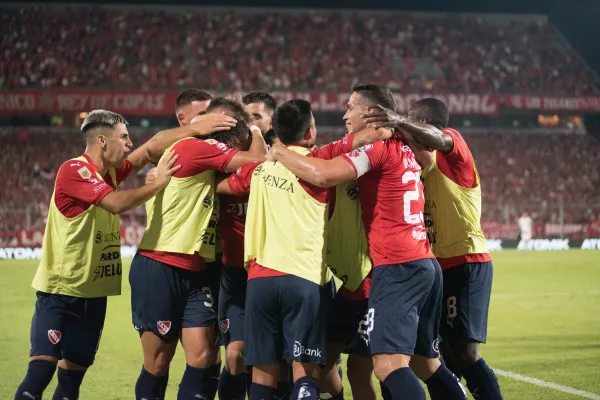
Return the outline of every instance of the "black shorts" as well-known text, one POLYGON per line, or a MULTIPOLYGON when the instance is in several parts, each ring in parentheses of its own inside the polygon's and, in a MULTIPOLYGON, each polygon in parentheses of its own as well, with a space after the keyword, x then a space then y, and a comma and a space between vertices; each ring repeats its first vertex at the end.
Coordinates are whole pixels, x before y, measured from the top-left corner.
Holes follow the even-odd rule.
POLYGON ((221 343, 226 346, 231 342, 244 340, 244 323, 246 300, 247 279, 248 275, 246 269, 239 267, 224 265, 222 269, 219 297, 218 315, 221 343))
POLYGON ((331 304, 329 312, 327 331, 327 341, 341 344, 347 347, 342 353, 349 354, 353 354, 364 357, 370 357, 369 340, 365 333, 367 320, 368 308, 368 299, 360 300, 348 300, 338 293, 331 304))
POLYGON ((248 366, 270 364, 284 360, 322 365, 326 364, 326 322, 329 303, 331 302, 331 294, 327 288, 293 275, 257 278, 248 281, 246 301, 245 336, 245 364, 248 366))
POLYGON ((222 263, 222 255, 218 253, 216 261, 212 262, 206 263, 206 269, 205 271, 211 292, 211 295, 213 299, 213 309, 216 315, 218 315, 218 303, 221 281, 221 276, 223 264, 222 263))
POLYGON ((37 299, 30 332, 30 356, 48 356, 66 360, 83 367, 89 367, 93 362, 98 349, 106 315, 107 297, 91 298, 81 298, 41 292, 37 292, 37 299))
POLYGON ((488 314, 492 286, 493 272, 493 266, 491 262, 469 263, 452 267, 443 271, 444 284, 443 289, 443 302, 440 332, 442 339, 463 339, 476 341, 482 343, 486 343, 488 314))
POLYGON ((440 319, 442 296, 442 272, 438 263, 434 258, 418 260, 400 264, 374 267, 369 303, 368 321, 366 331, 370 340, 371 354, 398 354, 411 355, 415 354, 429 358, 435 358, 439 356, 439 340, 438 335, 440 319))
POLYGON ((206 327, 215 326, 216 315, 213 309, 214 300, 211 294, 210 279, 206 272, 196 272, 174 267, 146 257, 137 253, 132 262, 129 277, 131 292, 132 323, 141 335, 145 331, 151 331, 167 343, 179 339, 181 328, 206 327))

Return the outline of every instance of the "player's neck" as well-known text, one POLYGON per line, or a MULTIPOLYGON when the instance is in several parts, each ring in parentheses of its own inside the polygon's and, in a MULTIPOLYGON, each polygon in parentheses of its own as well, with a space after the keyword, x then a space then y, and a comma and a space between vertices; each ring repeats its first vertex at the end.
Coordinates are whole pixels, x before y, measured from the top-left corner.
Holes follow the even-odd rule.
POLYGON ((312 141, 306 140, 301 140, 301 141, 287 145, 288 147, 292 146, 308 148, 309 149, 311 148, 313 144, 312 141))
POLYGON ((103 161, 101 154, 101 150, 93 147, 87 146, 84 154, 93 162, 101 176, 105 175, 108 169, 103 161))

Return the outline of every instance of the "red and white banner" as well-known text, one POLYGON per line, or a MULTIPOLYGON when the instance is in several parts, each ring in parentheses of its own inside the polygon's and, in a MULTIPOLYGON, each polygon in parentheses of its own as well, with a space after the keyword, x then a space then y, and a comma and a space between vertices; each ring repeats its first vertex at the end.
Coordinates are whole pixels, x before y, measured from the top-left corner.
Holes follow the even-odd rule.
MULTIPOLYGON (((178 92, 174 91, 157 92, 153 91, 97 91, 75 90, 6 90, 0 92, 0 115, 23 115, 76 113, 98 109, 106 109, 126 115, 167 116, 174 114, 174 105, 178 92)), ((498 102, 496 97, 487 95, 469 94, 434 95, 445 101, 452 114, 480 114, 493 115, 498 112, 498 102)), ((350 93, 304 92, 279 92, 271 93, 279 104, 295 98, 302 98, 310 101, 315 111, 325 112, 329 111, 344 112, 350 93)), ((404 113, 419 99, 433 96, 429 94, 399 94, 394 94, 398 111, 404 113)), ((241 97, 244 93, 235 93, 241 97)))
POLYGON ((506 95, 503 99, 503 104, 505 108, 514 109, 526 109, 548 111, 600 111, 600 97, 553 97, 537 96, 515 95, 506 95))

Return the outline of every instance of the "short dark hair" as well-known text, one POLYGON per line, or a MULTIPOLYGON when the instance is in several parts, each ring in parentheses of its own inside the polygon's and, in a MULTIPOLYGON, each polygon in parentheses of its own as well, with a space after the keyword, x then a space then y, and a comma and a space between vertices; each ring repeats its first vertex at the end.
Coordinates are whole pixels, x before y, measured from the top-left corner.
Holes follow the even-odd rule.
POLYGON ((231 128, 230 130, 220 131, 214 133, 209 136, 210 140, 211 139, 217 140, 225 144, 229 147, 238 150, 246 151, 249 148, 251 135, 248 124, 242 119, 237 119, 237 123, 235 127, 231 128))
POLYGON ((239 120, 243 120, 248 124, 252 119, 251 115, 248 113, 241 102, 235 98, 230 96, 228 97, 217 97, 211 100, 211 102, 207 108, 205 112, 209 113, 219 109, 224 109, 230 112, 232 117, 239 120))
POLYGON ((105 110, 99 109, 90 112, 85 119, 81 126, 81 131, 86 134, 91 131, 97 128, 107 128, 112 129, 117 125, 121 123, 127 125, 128 121, 120 114, 105 110))
POLYGON ((269 129, 264 135, 265 144, 269 145, 267 146, 272 146, 274 143, 274 141, 277 136, 275 133, 276 132, 272 129, 269 129))
POLYGON ((311 102, 301 99, 294 99, 282 104, 276 108, 272 121, 273 130, 283 144, 292 144, 301 140, 307 129, 311 126, 312 118, 311 102))
POLYGON ((439 128, 447 128, 449 121, 449 111, 447 106, 443 101, 436 98, 430 98, 432 97, 422 99, 414 103, 409 112, 416 120, 424 120, 429 124, 439 128))
POLYGON ((396 104, 394 98, 390 89, 384 86, 375 84, 357 84, 352 87, 352 91, 359 93, 362 98, 368 101, 370 105, 375 106, 378 104, 384 107, 396 111, 396 104))
POLYGON ((253 103, 264 103, 265 107, 273 111, 276 109, 277 105, 275 99, 268 93, 259 91, 255 91, 247 94, 242 98, 242 102, 246 105, 253 103))
POLYGON ((183 91, 177 96, 176 100, 175 111, 178 111, 182 107, 190 104, 194 101, 203 101, 212 100, 214 96, 209 92, 205 90, 201 89, 194 88, 190 88, 183 91))

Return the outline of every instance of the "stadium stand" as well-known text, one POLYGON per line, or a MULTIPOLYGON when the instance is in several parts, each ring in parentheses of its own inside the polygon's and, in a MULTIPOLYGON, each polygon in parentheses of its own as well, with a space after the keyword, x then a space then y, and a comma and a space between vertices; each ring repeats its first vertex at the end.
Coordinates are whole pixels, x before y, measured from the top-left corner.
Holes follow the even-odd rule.
POLYGON ((402 91, 478 93, 489 92, 565 95, 589 95, 598 93, 596 78, 555 29, 544 21, 462 15, 445 16, 425 14, 302 12, 227 12, 215 10, 170 10, 123 8, 61 8, 29 7, 25 8, 2 8, 0 23, 0 88, 125 88, 148 89, 180 87, 200 82, 214 90, 312 90, 346 90, 356 81, 377 81, 402 91))
MULTIPOLYGON (((600 217, 600 207, 592 208, 600 197, 600 143, 588 135, 502 133, 468 133, 464 135, 472 150, 481 179, 484 197, 483 222, 504 223, 514 222, 524 209, 533 214, 537 223, 558 223, 561 217, 564 224, 588 224, 600 217), (560 216, 558 206, 562 204, 564 209, 560 216)), ((0 219, 0 233, 24 228, 26 221, 23 214, 28 213, 30 230, 43 228, 48 199, 51 197, 55 171, 65 159, 78 156, 84 147, 78 131, 74 128, 60 133, 52 132, 29 132, 26 128, 0 132, 4 150, 0 163, 0 179, 4 184, 0 197, 1 208, 14 211, 3 215, 0 219)), ((125 217, 125 222, 144 224, 144 208, 139 208, 125 217)), ((140 144, 151 135, 150 131, 141 130, 132 135, 134 143, 140 144)), ((337 139, 337 135, 324 128, 320 134, 322 143, 337 139)), ((143 184, 143 173, 127 183, 127 188, 143 184)))

